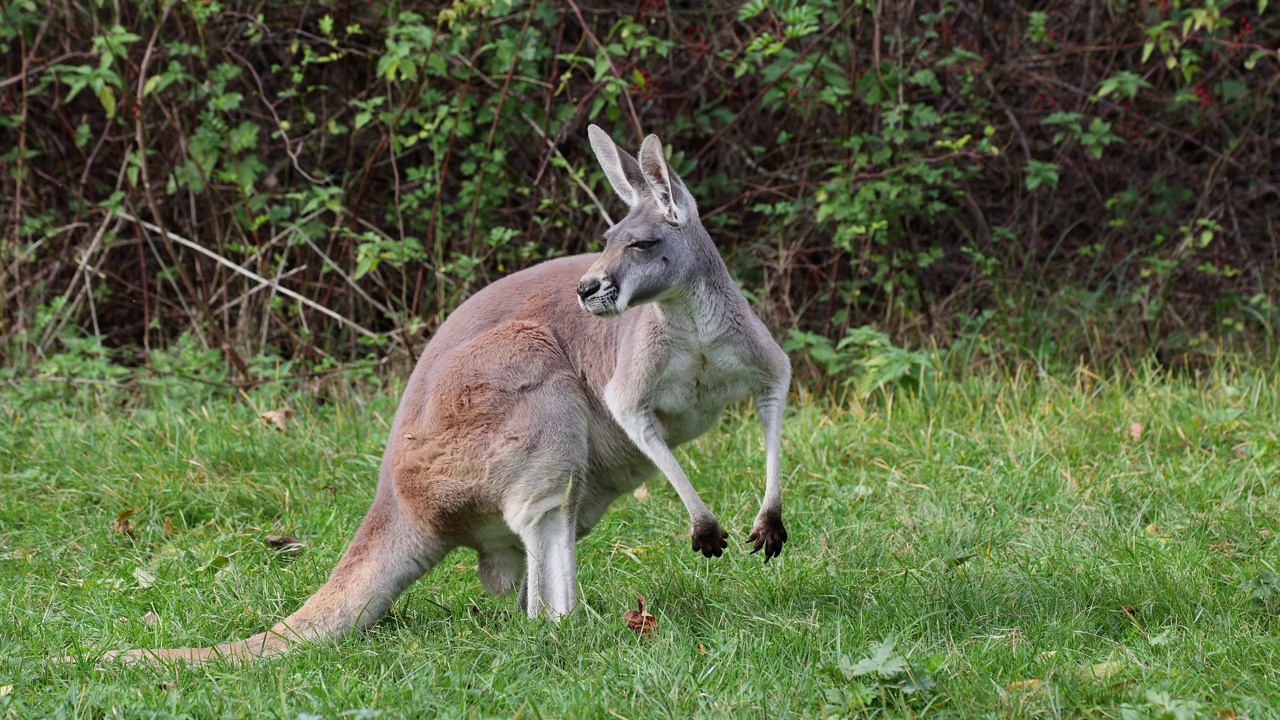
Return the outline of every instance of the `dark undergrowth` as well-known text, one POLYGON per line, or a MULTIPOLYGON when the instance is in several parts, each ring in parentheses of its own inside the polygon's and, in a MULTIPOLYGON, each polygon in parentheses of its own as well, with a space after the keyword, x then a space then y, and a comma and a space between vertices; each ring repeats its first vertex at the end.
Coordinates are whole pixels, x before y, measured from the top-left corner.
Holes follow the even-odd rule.
POLYGON ((822 370, 839 345, 862 347, 869 324, 908 348, 962 345, 975 361, 1104 368, 1147 356, 1167 365, 1195 365, 1222 344, 1270 346, 1274 334, 1280 194, 1274 160, 1280 102, 1279 15, 1265 0, 1039 2, 756 0, 743 4, 470 1, 405 5, 387 2, 55 2, 11 0, 0 12, 0 358, 19 375, 66 353, 105 353, 125 368, 154 365, 181 340, 197 352, 218 351, 228 378, 246 384, 283 362, 301 373, 408 360, 443 316, 482 284, 547 257, 590 250, 618 207, 586 147, 585 126, 596 121, 634 149, 644 133, 659 132, 701 204, 703 218, 762 315, 822 370))

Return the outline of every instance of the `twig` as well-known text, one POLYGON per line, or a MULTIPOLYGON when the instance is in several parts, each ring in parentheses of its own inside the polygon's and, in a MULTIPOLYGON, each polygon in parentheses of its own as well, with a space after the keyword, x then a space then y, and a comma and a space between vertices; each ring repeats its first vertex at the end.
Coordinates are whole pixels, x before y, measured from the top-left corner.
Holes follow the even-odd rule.
POLYGON ((24 250, 14 248, 12 261, 7 269, 0 273, 0 287, 4 287, 9 278, 17 275, 24 255, 31 256, 46 242, 67 231, 79 228, 87 228, 91 226, 87 223, 77 221, 58 228, 43 236, 28 248, 24 250))
MULTIPOLYGON (((485 159, 490 158, 496 131, 520 54, 532 16, 538 0, 532 0, 521 29, 505 80, 502 86, 485 146, 485 159)), ((477 167, 477 175, 475 179, 475 188, 466 237, 467 242, 471 242, 475 227, 481 195, 481 189, 483 185, 486 164, 482 163, 477 167)))
POLYGON ((329 267, 333 269, 338 275, 352 287, 355 292, 399 325, 399 317, 391 308, 375 299, 371 296, 333 260, 304 233, 297 233, 303 239, 306 245, 319 255, 329 267))
MULTIPOLYGON (((274 278, 271 283, 272 290, 263 306, 263 311, 261 327, 259 354, 266 354, 266 343, 268 338, 270 322, 271 302, 274 298, 276 289, 280 287, 279 283, 282 278, 284 268, 288 258, 288 248, 280 254, 280 258, 274 278)), ((299 313, 299 318, 303 319, 303 314, 299 313)))
POLYGON ((637 135, 637 140, 643 140, 644 132, 634 105, 627 83, 621 76, 615 64, 605 48, 596 37, 585 20, 581 10, 575 0, 567 0, 573 10, 584 32, 596 47, 597 51, 603 54, 613 75, 623 82, 622 89, 637 135))
MULTIPOLYGON (((269 286, 265 283, 258 283, 235 298, 227 301, 214 312, 215 316, 238 305, 252 295, 269 286)), ((308 265, 301 265, 290 270, 284 273, 277 278, 277 282, 297 274, 306 270, 308 265)))
MULTIPOLYGON (((587 184, 571 171, 569 176, 588 196, 598 209, 602 217, 609 226, 614 226, 614 222, 600 200, 587 184)), ((525 112, 521 111, 521 115, 545 141, 553 153, 571 167, 567 160, 555 144, 536 123, 533 119, 528 116, 525 112)))
POLYGON ((285 130, 284 125, 276 111, 274 104, 268 101, 266 92, 260 75, 249 61, 228 47, 222 49, 238 60, 247 68, 254 79, 257 86, 262 104, 268 109, 276 123, 277 130, 280 134, 285 144, 285 150, 290 159, 295 170, 311 183, 319 185, 327 184, 331 178, 318 179, 312 176, 299 165, 298 156, 302 148, 303 141, 299 139, 297 151, 294 149, 292 141, 285 130))
POLYGON ((771 81, 764 84, 756 95, 743 106, 735 116, 715 133, 693 157, 694 161, 699 160, 724 134, 738 122, 749 109, 762 99, 765 94, 776 84, 788 75, 793 68, 802 61, 811 57, 812 52, 817 46, 822 41, 860 6, 856 3, 850 3, 848 8, 816 38, 805 47, 786 68, 771 81))
POLYGON ((35 68, 28 68, 16 75, 0 81, 0 88, 20 83, 34 75, 58 64, 65 60, 78 57, 91 57, 95 53, 87 52, 69 52, 59 56, 35 68))
POLYGON ((10 386, 16 388, 20 387, 23 382, 52 382, 97 385, 111 387, 115 389, 123 390, 130 389, 127 385, 101 380, 86 378, 74 378, 58 376, 33 376, 35 377, 12 378, 7 381, 10 386))
POLYGON ((230 269, 258 282, 272 286, 276 291, 334 319, 367 337, 377 338, 380 336, 335 312, 271 280, 265 278, 208 249, 197 243, 177 235, 156 225, 138 218, 128 213, 120 212, 119 217, 157 234, 161 234, 183 246, 202 254, 230 269))
MULTIPOLYGON (((138 77, 136 93, 136 110, 134 124, 138 168, 141 176, 141 184, 146 205, 157 224, 163 221, 152 187, 147 152, 148 144, 144 133, 141 108, 146 79, 146 60, 150 55, 160 32, 176 0, 168 0, 161 16, 153 30, 138 77)), ((171 233, 163 230, 161 237, 173 262, 172 268, 182 283, 188 296, 194 300, 199 297, 194 284, 169 240, 171 233)), ((191 311, 185 299, 179 294, 179 299, 197 331, 197 336, 205 346, 209 348, 209 341, 199 329, 201 316, 191 311)), ((208 332, 221 341, 219 329, 207 314, 204 318, 209 324, 208 332)), ((153 252, 158 256, 153 247, 153 252)))
POLYGON ((89 262, 92 256, 96 251, 106 231, 107 226, 114 217, 114 210, 108 209, 107 214, 91 241, 88 247, 82 255, 81 259, 69 285, 64 293, 64 301, 69 298, 76 285, 77 280, 84 273, 89 262))
MULTIPOLYGON (((77 279, 83 274, 86 284, 77 292, 74 300, 68 306, 64 304, 66 311, 61 314, 57 323, 48 328, 37 346, 42 355, 52 341, 56 338, 71 319, 77 315, 82 301, 87 297, 90 304, 96 334, 100 334, 97 327, 96 312, 91 295, 90 274, 98 273, 106 257, 104 255, 91 270, 87 265, 101 238, 110 219, 110 214, 102 225, 85 253, 79 266, 73 276, 64 297, 69 297, 77 279)), ((116 226, 113 232, 119 229, 121 222, 117 219, 116 226)))
MULTIPOLYGON (((391 144, 396 128, 407 109, 418 97, 427 81, 429 65, 440 29, 440 21, 437 19, 437 25, 430 38, 420 70, 420 76, 411 93, 407 96, 394 117, 387 125, 387 130, 366 161, 356 193, 354 202, 350 203, 350 212, 353 217, 358 215, 369 183, 373 166, 380 156, 383 149, 391 144)), ((463 98, 458 99, 460 107, 463 103, 463 98)))
POLYGON ((805 180, 799 180, 780 185, 758 188, 742 192, 733 198, 712 210, 699 214, 704 220, 726 210, 739 202, 758 195, 767 194, 777 194, 789 200, 795 199, 781 192, 785 189, 810 186, 817 183, 805 180))

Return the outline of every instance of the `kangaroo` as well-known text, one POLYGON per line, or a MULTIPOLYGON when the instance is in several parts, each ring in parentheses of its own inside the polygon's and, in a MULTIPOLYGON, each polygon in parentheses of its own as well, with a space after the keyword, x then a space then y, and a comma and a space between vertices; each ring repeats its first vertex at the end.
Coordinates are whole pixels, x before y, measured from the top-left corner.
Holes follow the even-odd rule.
POLYGON ((603 252, 551 260, 495 281, 462 304, 436 331, 413 370, 393 422, 373 503, 327 582, 294 613, 268 631, 243 640, 206 648, 128 650, 106 654, 105 659, 200 662, 217 658, 241 661, 276 655, 299 643, 333 638, 376 621, 403 590, 460 545, 477 549, 479 577, 485 590, 500 596, 519 588, 516 605, 530 617, 559 618, 574 610, 577 599, 575 546, 618 496, 633 490, 656 470, 666 477, 690 514, 692 549, 709 558, 723 554, 728 535, 699 496, 671 450, 709 430, 725 406, 752 393, 764 427, 767 487, 748 540, 767 562, 779 554, 788 536, 782 521, 780 450, 784 406, 790 383, 790 361, 743 297, 702 223, 690 192, 665 161, 658 137, 645 137, 637 159, 619 148, 598 126, 589 126, 590 144, 612 187, 630 211, 606 232, 603 252))

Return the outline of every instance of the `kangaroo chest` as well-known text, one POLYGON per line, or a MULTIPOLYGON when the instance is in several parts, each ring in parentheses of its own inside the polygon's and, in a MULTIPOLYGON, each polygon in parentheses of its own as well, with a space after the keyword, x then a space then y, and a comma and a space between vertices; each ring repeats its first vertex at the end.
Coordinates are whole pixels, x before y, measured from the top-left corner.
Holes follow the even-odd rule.
POLYGON ((665 440, 673 446, 693 439, 707 431, 717 420, 724 407, 745 397, 752 389, 755 372, 730 345, 681 346, 673 350, 659 381, 653 407, 665 440))

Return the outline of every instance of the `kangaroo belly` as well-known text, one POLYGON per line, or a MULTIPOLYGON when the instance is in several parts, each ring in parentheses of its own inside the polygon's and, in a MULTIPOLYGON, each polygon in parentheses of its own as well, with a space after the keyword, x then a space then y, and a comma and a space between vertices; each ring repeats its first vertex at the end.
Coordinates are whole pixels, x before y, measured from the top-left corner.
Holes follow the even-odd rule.
POLYGON ((703 434, 714 425, 725 407, 746 397, 751 390, 753 374, 735 355, 707 349, 698 351, 687 351, 674 354, 668 364, 654 403, 655 414, 661 426, 664 438, 671 446, 685 443, 703 434))

